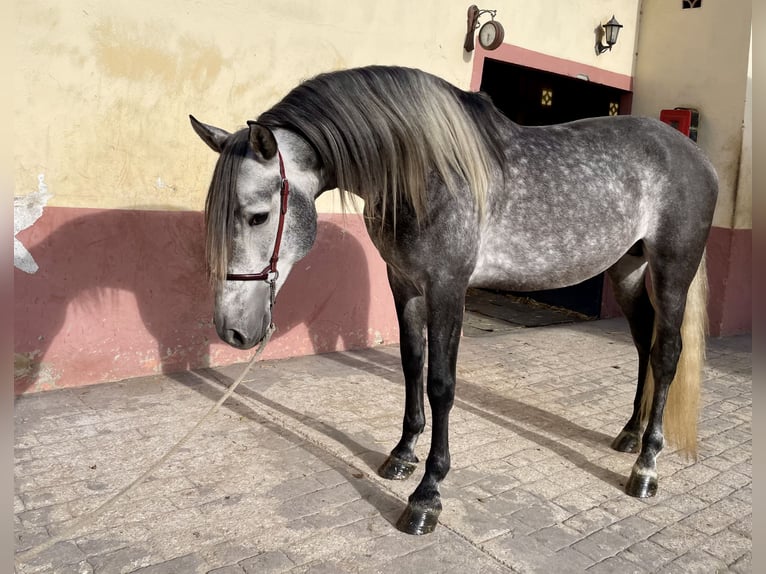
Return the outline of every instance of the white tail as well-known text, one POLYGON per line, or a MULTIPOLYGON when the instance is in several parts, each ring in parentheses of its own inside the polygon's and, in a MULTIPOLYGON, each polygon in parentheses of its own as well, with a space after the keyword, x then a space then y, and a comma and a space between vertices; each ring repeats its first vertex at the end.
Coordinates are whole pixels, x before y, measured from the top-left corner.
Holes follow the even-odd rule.
MULTIPOLYGON (((707 276, 704 252, 702 259, 688 292, 686 306, 681 330, 682 350, 677 366, 675 377, 670 387, 663 418, 663 432, 666 442, 688 458, 697 459, 697 428, 702 371, 705 357, 705 344, 707 332, 707 276)), ((654 386, 651 364, 648 370, 642 398, 641 417, 643 423, 650 412, 654 386)))

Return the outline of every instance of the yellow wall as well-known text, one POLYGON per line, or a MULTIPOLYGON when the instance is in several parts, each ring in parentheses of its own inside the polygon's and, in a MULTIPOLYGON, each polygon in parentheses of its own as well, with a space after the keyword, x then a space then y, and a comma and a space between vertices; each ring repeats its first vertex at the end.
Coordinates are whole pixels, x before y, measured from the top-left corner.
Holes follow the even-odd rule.
POLYGON ((658 117, 661 109, 682 106, 696 108, 700 111, 698 142, 713 160, 720 179, 720 191, 714 225, 727 228, 735 226, 735 203, 738 211, 736 219, 738 226, 751 227, 750 200, 736 202, 745 109, 750 31, 751 2, 743 0, 704 0, 701 8, 680 10, 681 0, 643 0, 634 85, 633 114, 658 117))
MULTIPOLYGON (((47 205, 72 207, 201 210, 215 157, 190 130, 187 114, 231 130, 268 108, 300 81, 323 71, 369 64, 396 64, 423 68, 467 89, 470 83, 471 58, 462 51, 469 2, 453 0, 410 1, 265 0, 235 0, 193 3, 181 0, 70 0, 65 3, 34 0, 15 3, 17 63, 14 70, 15 170, 17 196, 45 189, 53 196, 47 205)), ((627 75, 632 74, 638 0, 504 0, 492 4, 506 32, 505 42, 627 75), (614 15, 624 26, 619 43, 608 56, 594 56, 594 28, 614 15)), ((319 210, 334 211, 337 207, 330 196, 319 204, 319 210)))
POLYGON ((505 30, 505 42, 544 54, 578 62, 628 76, 632 76, 640 0, 518 0, 494 2, 490 7, 498 9, 497 19, 502 22, 505 30), (610 52, 597 56, 595 52, 596 28, 605 23, 613 16, 623 25, 617 43, 610 52))

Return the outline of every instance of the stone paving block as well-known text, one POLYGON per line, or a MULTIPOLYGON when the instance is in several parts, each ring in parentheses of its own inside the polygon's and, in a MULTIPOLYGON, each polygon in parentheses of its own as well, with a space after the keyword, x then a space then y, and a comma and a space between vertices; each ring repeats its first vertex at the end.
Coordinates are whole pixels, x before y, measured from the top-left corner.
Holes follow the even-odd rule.
POLYGON ((108 572, 116 574, 127 574, 140 568, 163 562, 164 558, 149 549, 136 545, 123 548, 108 553, 87 558, 96 572, 108 572))
POLYGON ((630 545, 631 541, 617 533, 601 530, 590 534, 585 538, 573 543, 572 548, 596 562, 600 562, 611 556, 615 555, 630 545))
POLYGON ((93 567, 87 560, 83 560, 78 563, 54 567, 50 574, 96 574, 93 567))
POLYGON ((71 541, 64 541, 56 544, 32 557, 16 563, 17 572, 20 574, 29 574, 41 572, 49 572, 55 568, 78 564, 86 558, 83 552, 71 541))
POLYGON ((718 480, 724 484, 733 488, 738 489, 751 484, 752 480, 752 467, 748 462, 747 469, 747 475, 743 472, 737 472, 736 467, 723 472, 718 476, 718 480))
POLYGON ((39 489, 32 489, 28 490, 21 495, 26 510, 33 510, 55 505, 60 505, 93 495, 103 489, 98 481, 81 481, 63 485, 57 485, 39 489))
POLYGON ((598 531, 617 521, 617 518, 600 508, 591 508, 577 514, 563 521, 563 524, 585 535, 598 531))
POLYGON ((122 525, 95 532, 80 533, 74 540, 77 545, 89 558, 100 555, 105 554, 128 547, 137 540, 147 539, 151 534, 151 528, 140 524, 131 524, 129 525, 122 525))
POLYGON ((638 516, 629 516, 607 526, 603 531, 616 533, 629 540, 642 539, 646 539, 660 529, 658 525, 643 519, 638 516))
POLYGON ((708 574, 712 572, 722 572, 727 570, 727 565, 709 554, 701 550, 691 550, 660 569, 657 574, 668 574, 682 572, 685 574, 708 574))
POLYGON ((524 489, 544 499, 548 500, 552 499, 561 494, 568 491, 572 485, 570 481, 565 477, 560 476, 555 480, 547 478, 531 483, 524 485, 524 489))
POLYGON ((466 572, 473 571, 494 574, 507 573, 511 570, 501 563, 486 555, 472 555, 464 541, 458 541, 453 552, 444 553, 438 545, 434 544, 413 552, 400 556, 389 566, 383 565, 380 570, 402 572, 428 572, 450 574, 457 572, 466 572))
POLYGON ((451 497, 451 504, 444 508, 440 517, 443 523, 463 525, 460 533, 465 535, 471 540, 478 544, 482 543, 512 531, 518 534, 527 534, 531 532, 531 528, 509 516, 501 516, 484 507, 482 503, 457 497, 451 497))
POLYGON ((553 559, 555 553, 547 549, 543 543, 526 536, 516 537, 511 534, 501 536, 484 544, 483 548, 488 549, 504 563, 508 565, 515 571, 524 573, 540 571, 543 565, 553 559))
POLYGON ((353 564, 346 563, 342 560, 332 559, 322 560, 303 565, 293 568, 290 572, 293 574, 349 574, 358 572, 358 568, 353 564))
POLYGON ((645 499, 634 498, 622 492, 618 496, 606 501, 601 504, 600 508, 609 514, 614 516, 619 519, 639 514, 654 503, 645 499))
POLYGON ((653 542, 662 546, 678 554, 682 554, 703 543, 706 538, 705 534, 687 526, 680 524, 671 524, 649 538, 653 542))
POLYGON ((294 529, 306 529, 310 532, 322 529, 333 529, 355 524, 366 518, 374 517, 379 518, 380 514, 378 510, 363 499, 357 499, 349 503, 338 507, 319 512, 287 523, 287 526, 294 529))
POLYGON ((357 554, 361 566, 371 571, 385 571, 384 565, 394 564, 397 558, 435 543, 435 541, 424 540, 420 537, 408 536, 398 532, 390 530, 380 535, 369 539, 359 541, 357 554))
POLYGON ((14 529, 15 547, 17 552, 26 550, 45 542, 51 537, 46 527, 42 526, 33 527, 23 526, 15 526, 14 529))
POLYGON ((180 557, 134 570, 134 574, 204 574, 208 572, 208 567, 206 563, 202 558, 195 554, 189 554, 180 557))
POLYGON ((246 571, 239 565, 231 565, 209 570, 207 574, 245 574, 246 571))
POLYGON ((262 554, 266 552, 263 545, 259 545, 254 538, 253 533, 249 533, 249 539, 244 541, 239 540, 233 537, 229 537, 225 540, 221 542, 212 544, 207 543, 198 549, 199 555, 204 558, 209 565, 211 569, 237 566, 240 570, 238 574, 242 574, 242 568, 236 565, 242 561, 262 554))
POLYGON ((276 573, 288 571, 295 567, 295 563, 290 560, 282 551, 269 551, 246 559, 239 562, 239 565, 246 574, 260 574, 264 572, 276 573))
POLYGON ((353 501, 359 497, 358 493, 351 487, 347 484, 342 484, 331 488, 314 491, 297 497, 291 498, 280 504, 278 512, 288 520, 295 519, 312 515, 329 506, 335 506, 353 501))
POLYGON ((574 515, 578 514, 583 511, 591 509, 597 506, 595 502, 589 497, 578 490, 580 489, 573 489, 551 500, 560 507, 574 515))
POLYGON ((512 518, 526 524, 534 530, 539 530, 556 524, 566 519, 570 514, 562 509, 552 504, 531 504, 513 513, 512 518))
POLYGON ((616 573, 623 574, 645 574, 647 570, 635 563, 618 556, 612 556, 602 561, 595 564, 587 569, 587 574, 612 574, 616 573))
POLYGON ((730 567, 732 571, 738 574, 750 574, 754 571, 752 563, 752 556, 749 552, 740 558, 730 567))
POLYGON ((530 534, 530 537, 539 542, 548 549, 555 552, 563 548, 568 547, 583 537, 582 533, 579 532, 560 524, 556 524, 551 526, 544 528, 530 534))
POLYGON ((732 486, 722 483, 719 481, 704 484, 697 487, 690 491, 690 493, 709 504, 711 504, 732 494, 736 490, 732 486))
POLYGON ((42 444, 26 449, 22 460, 53 458, 80 453, 88 448, 90 441, 101 438, 98 434, 91 437, 61 442, 42 444))
POLYGON ((647 572, 655 572, 664 565, 673 560, 677 555, 673 552, 649 540, 643 540, 633 544, 628 548, 616 555, 634 563, 641 567, 647 572))
POLYGON ((752 552, 752 542, 751 538, 734 531, 727 529, 705 538, 699 541, 699 548, 728 564, 735 562, 741 557, 752 552))
POLYGON ((656 503, 640 511, 637 515, 641 518, 650 522, 663 526, 676 523, 684 518, 686 514, 670 507, 656 503))
POLYGON ((72 514, 67 503, 47 506, 31 510, 25 510, 17 515, 24 526, 31 527, 40 527, 69 520, 73 518, 72 514))
POLYGON ((729 528, 733 532, 741 535, 746 538, 750 538, 752 531, 752 514, 747 515, 735 521, 729 528))
POLYGON ((708 503, 690 494, 680 494, 668 498, 666 504, 670 507, 685 515, 689 515, 708 506, 708 503))
POLYGON ((681 525, 688 526, 709 536, 724 529, 736 520, 731 516, 722 512, 711 506, 700 510, 692 514, 678 523, 681 525))

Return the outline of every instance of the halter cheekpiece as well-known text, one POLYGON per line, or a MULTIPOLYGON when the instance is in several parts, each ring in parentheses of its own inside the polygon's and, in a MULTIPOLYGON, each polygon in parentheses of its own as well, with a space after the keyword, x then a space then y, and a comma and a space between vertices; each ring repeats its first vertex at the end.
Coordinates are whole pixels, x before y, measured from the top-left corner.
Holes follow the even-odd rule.
POLYGON ((278 277, 277 265, 286 212, 287 212, 289 189, 289 182, 286 176, 283 159, 281 153, 277 150, 281 180, 280 187, 280 193, 281 199, 278 225, 274 247, 269 263, 261 272, 252 274, 241 274, 227 273, 226 279, 232 281, 265 281, 269 283, 271 288, 271 301, 273 306, 275 295, 276 281, 278 277))

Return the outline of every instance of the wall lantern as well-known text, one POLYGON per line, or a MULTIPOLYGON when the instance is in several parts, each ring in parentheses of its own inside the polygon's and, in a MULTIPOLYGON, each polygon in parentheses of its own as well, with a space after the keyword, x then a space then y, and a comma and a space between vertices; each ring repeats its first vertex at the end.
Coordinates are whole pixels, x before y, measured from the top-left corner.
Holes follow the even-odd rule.
POLYGON ((502 44, 504 37, 504 30, 501 24, 494 20, 497 10, 485 10, 479 9, 476 5, 472 5, 468 8, 467 19, 467 32, 463 48, 466 52, 470 52, 474 50, 474 32, 479 26, 479 18, 484 14, 490 14, 491 20, 482 25, 478 35, 480 44, 487 50, 494 50, 502 44))
POLYGON ((623 26, 617 22, 614 16, 604 25, 600 25, 597 29, 597 39, 595 47, 596 55, 599 55, 608 50, 611 50, 612 46, 616 43, 620 30, 623 26), (601 39, 605 37, 607 45, 602 44, 601 39))

